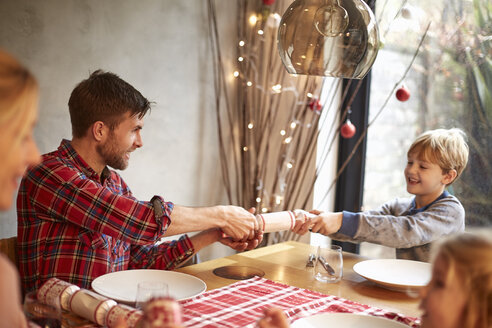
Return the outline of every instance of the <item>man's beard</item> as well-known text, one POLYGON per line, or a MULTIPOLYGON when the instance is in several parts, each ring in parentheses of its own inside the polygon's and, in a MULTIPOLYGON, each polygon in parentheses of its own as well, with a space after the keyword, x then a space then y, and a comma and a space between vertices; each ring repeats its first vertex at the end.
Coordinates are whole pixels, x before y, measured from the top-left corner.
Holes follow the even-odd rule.
POLYGON ((126 150, 124 151, 118 150, 115 140, 115 136, 111 135, 106 143, 102 145, 98 145, 96 149, 99 154, 103 159, 106 165, 118 170, 123 170, 127 168, 129 162, 125 158, 125 156, 128 151, 126 150))

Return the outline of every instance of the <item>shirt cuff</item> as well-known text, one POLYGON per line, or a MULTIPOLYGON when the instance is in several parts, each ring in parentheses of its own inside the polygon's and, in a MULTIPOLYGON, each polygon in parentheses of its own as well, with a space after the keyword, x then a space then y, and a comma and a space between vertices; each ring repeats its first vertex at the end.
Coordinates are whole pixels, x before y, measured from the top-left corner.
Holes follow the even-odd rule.
POLYGON ((343 211, 342 225, 338 232, 352 238, 354 237, 358 229, 359 225, 359 215, 360 214, 347 211, 343 211))
POLYGON ((195 251, 194 247, 191 240, 187 234, 185 234, 180 237, 176 244, 177 249, 178 249, 180 254, 176 259, 174 266, 174 268, 178 267, 181 263, 185 262, 194 255, 195 251))
POLYGON ((165 202, 163 198, 159 196, 154 196, 151 200, 152 205, 153 203, 155 217, 157 222, 161 224, 161 231, 163 235, 171 223, 171 213, 173 209, 174 205, 172 202, 165 202))
POLYGON ((158 249, 156 251, 156 255, 157 261, 150 267, 158 269, 172 270, 178 267, 185 262, 194 255, 194 248, 192 243, 187 234, 183 235, 177 240, 168 241, 158 245, 158 249))

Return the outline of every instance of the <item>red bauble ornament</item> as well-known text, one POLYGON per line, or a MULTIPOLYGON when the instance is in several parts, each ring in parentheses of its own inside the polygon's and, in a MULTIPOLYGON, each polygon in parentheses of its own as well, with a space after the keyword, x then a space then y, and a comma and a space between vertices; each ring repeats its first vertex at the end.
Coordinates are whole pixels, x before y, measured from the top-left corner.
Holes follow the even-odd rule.
POLYGON ((310 101, 309 105, 310 109, 316 112, 321 112, 322 106, 322 105, 318 99, 314 99, 310 101))
POLYGON ((396 92, 396 97, 399 101, 403 102, 407 101, 410 97, 410 92, 406 87, 402 86, 396 92))
POLYGON ((263 3, 266 5, 271 5, 276 1, 274 0, 263 0, 263 3))
POLYGON ((349 119, 347 119, 345 123, 341 126, 340 132, 342 137, 347 139, 351 138, 355 135, 356 131, 356 127, 353 125, 349 119))

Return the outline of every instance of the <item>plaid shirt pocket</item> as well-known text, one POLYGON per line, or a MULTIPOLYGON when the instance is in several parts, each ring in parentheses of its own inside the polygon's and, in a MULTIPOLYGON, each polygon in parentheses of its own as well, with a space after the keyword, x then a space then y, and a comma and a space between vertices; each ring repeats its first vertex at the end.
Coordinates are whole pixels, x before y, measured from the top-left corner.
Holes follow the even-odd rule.
POLYGON ((91 231, 89 230, 83 230, 79 233, 78 237, 81 242, 85 245, 90 247, 93 249, 107 249, 109 244, 108 237, 100 233, 91 231))

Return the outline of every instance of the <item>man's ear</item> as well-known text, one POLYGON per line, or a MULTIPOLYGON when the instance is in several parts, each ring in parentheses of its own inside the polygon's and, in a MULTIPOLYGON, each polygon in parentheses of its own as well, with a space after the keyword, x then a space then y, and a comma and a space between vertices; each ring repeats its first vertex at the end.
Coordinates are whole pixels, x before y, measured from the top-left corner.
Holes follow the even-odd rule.
POLYGON ((99 142, 105 140, 107 135, 109 131, 109 127, 106 125, 101 121, 96 121, 92 126, 92 135, 95 140, 99 142))
POLYGON ((442 182, 443 184, 448 185, 454 181, 457 176, 457 171, 453 169, 452 169, 445 173, 442 180, 442 182))

